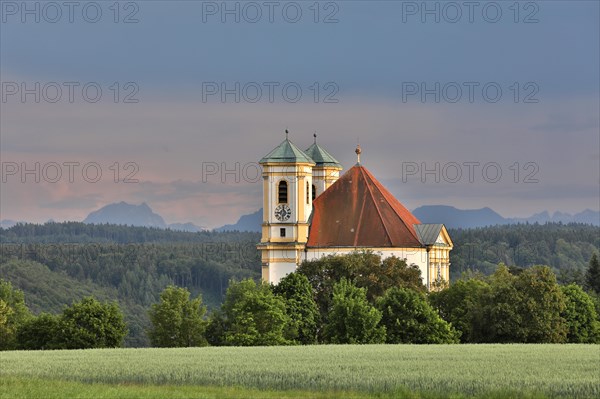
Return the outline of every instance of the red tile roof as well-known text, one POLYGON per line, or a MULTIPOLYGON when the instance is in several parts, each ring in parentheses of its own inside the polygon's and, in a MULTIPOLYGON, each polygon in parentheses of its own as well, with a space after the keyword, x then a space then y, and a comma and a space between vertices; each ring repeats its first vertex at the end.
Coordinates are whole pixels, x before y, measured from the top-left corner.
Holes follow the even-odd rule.
POLYGON ((413 224, 420 224, 419 220, 394 197, 366 168, 358 164, 347 172, 313 202, 313 212, 307 247, 422 247, 413 224))

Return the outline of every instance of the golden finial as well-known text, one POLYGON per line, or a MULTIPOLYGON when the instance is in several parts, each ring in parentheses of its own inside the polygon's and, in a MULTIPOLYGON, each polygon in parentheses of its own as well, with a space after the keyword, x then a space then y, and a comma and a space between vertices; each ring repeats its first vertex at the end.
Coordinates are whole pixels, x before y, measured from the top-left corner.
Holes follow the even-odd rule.
POLYGON ((358 144, 356 148, 355 152, 357 155, 357 163, 360 164, 360 156, 362 152, 360 145, 358 144))

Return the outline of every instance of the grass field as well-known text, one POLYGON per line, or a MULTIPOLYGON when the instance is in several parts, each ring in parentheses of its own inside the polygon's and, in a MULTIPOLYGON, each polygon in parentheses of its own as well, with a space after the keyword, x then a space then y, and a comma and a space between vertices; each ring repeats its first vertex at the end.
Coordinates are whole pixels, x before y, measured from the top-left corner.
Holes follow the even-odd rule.
POLYGON ((348 346, 157 349, 133 349, 58 351, 0 352, 0 398, 163 398, 278 398, 311 397, 320 398, 397 397, 428 398, 451 397, 537 397, 600 398, 600 345, 448 345, 442 346, 376 345, 348 346))

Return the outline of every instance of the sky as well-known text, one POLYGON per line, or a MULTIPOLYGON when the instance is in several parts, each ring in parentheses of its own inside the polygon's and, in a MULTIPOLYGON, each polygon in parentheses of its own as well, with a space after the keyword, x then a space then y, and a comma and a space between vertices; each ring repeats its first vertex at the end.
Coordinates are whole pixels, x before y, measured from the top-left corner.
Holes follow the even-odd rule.
POLYGON ((120 1, 28 2, 0 0, 0 148, 2 168, 0 187, 0 218, 33 222, 83 220, 88 213, 112 202, 147 203, 169 223, 190 222, 210 228, 229 223, 262 207, 258 160, 281 142, 289 128, 289 138, 302 149, 308 148, 316 131, 318 142, 348 169, 356 163, 355 147, 359 141, 363 151, 361 161, 409 210, 424 205, 450 205, 464 210, 490 207, 506 217, 525 217, 544 210, 574 213, 600 207, 600 10, 598 1, 467 2, 355 1, 216 1, 120 1))

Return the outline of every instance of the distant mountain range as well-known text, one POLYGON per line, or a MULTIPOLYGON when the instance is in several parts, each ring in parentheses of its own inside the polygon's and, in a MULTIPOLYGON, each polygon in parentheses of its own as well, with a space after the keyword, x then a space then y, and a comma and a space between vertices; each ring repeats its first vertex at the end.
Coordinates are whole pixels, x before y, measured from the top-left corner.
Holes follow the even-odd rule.
POLYGON ((481 209, 465 210, 458 209, 450 206, 439 206, 422 206, 413 210, 413 214, 423 223, 442 223, 449 228, 467 228, 482 227, 492 225, 505 224, 509 223, 506 219, 491 209, 486 207, 481 209))
POLYGON ((91 213, 84 219, 83 223, 96 224, 112 224, 129 225, 147 227, 151 227, 191 232, 196 232, 206 230, 192 223, 177 223, 167 224, 161 216, 153 212, 151 208, 145 203, 138 205, 134 205, 123 202, 106 205, 105 206, 91 213))
MULTIPOLYGON (((554 222, 571 223, 571 222, 582 223, 600 226, 600 212, 588 210, 572 215, 567 213, 555 212, 552 216, 546 211, 539 213, 527 218, 505 218, 496 212, 489 208, 465 210, 458 209, 450 206, 438 205, 433 206, 424 206, 414 209, 413 214, 423 223, 442 223, 449 228, 471 228, 505 224, 526 223, 538 223, 542 224, 550 222, 554 222)), ((236 224, 223 226, 215 230, 223 231, 232 230, 261 232, 262 219, 262 208, 256 212, 251 214, 242 216, 236 224)))
POLYGON ((551 215, 546 211, 538 213, 526 218, 504 218, 496 212, 489 208, 485 208, 472 210, 462 210, 450 206, 436 205, 434 206, 423 206, 414 210, 413 213, 422 223, 443 223, 449 228, 472 228, 506 224, 527 223, 538 223, 542 224, 552 222, 556 223, 560 222, 565 223, 582 223, 600 226, 600 212, 594 211, 588 209, 573 215, 567 213, 557 212, 551 215))
POLYGON ((241 231, 261 232, 262 216, 264 210, 260 209, 254 213, 246 215, 241 216, 237 223, 233 224, 225 225, 221 227, 214 229, 216 231, 232 231, 236 230, 241 231))
POLYGON ((106 224, 104 223, 162 228, 167 228, 167 225, 161 216, 153 212, 151 208, 145 203, 138 205, 134 205, 123 202, 106 205, 96 211, 90 213, 82 222, 92 224, 106 224))
MULTIPOLYGON (((600 212, 587 209, 573 215, 556 211, 553 215, 546 211, 538 213, 526 218, 506 218, 489 208, 462 210, 450 206, 438 205, 418 207, 412 212, 422 223, 443 223, 449 228, 471 228, 505 224, 526 223, 541 223, 556 222, 569 223, 574 222, 600 226, 600 212)), ((83 222, 94 224, 114 224, 161 228, 181 231, 194 232, 202 231, 207 229, 192 223, 177 223, 167 224, 161 216, 156 213, 145 203, 137 205, 120 202, 105 206, 96 211, 90 213, 83 222)), ((243 231, 260 232, 262 221, 262 208, 252 214, 244 215, 234 224, 225 225, 214 229, 216 231, 243 231)), ((0 223, 1 228, 9 228, 18 222, 3 219, 0 223)))

